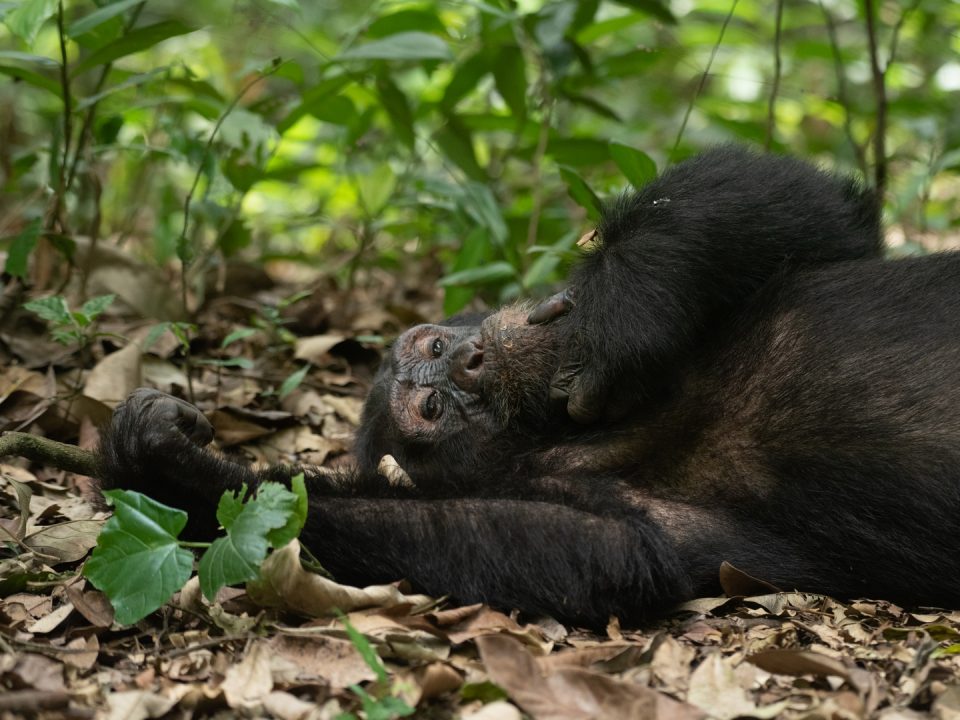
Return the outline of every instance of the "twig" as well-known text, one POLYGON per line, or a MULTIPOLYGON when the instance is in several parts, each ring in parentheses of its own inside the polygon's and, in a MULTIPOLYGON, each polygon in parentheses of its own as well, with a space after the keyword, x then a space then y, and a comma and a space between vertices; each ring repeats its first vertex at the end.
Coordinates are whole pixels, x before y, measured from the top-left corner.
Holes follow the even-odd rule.
POLYGON ((784 1, 777 0, 777 5, 775 23, 774 50, 774 73, 768 105, 768 114, 765 143, 765 148, 768 152, 773 144, 776 122, 775 116, 776 102, 780 85, 782 68, 781 47, 782 22, 784 1))
POLYGON ((0 457, 11 455, 21 456, 35 462, 48 465, 74 473, 94 477, 99 476, 99 464, 95 454, 74 446, 22 432, 7 432, 0 435, 0 457))
POLYGON ((863 146, 858 142, 853 132, 850 109, 850 102, 847 88, 843 62, 833 16, 820 0, 819 4, 825 21, 834 61, 834 67, 837 84, 837 96, 844 113, 843 124, 844 132, 854 152, 858 167, 865 178, 868 174, 868 167, 863 146))
POLYGON ((64 126, 63 147, 63 155, 59 170, 59 181, 57 205, 58 209, 56 214, 59 222, 59 210, 63 201, 62 195, 66 190, 66 182, 72 138, 72 102, 68 69, 68 61, 65 36, 63 0, 58 3, 57 26, 61 58, 60 73, 63 96, 63 122, 64 126))
POLYGON ((6 713, 11 712, 35 712, 39 710, 63 708, 68 705, 71 697, 69 693, 62 691, 28 689, 26 690, 7 690, 0 697, 0 712, 6 713))
POLYGON ((729 11, 721 27, 719 35, 715 44, 712 49, 708 62, 700 78, 697 88, 686 109, 681 125, 679 129, 672 148, 670 152, 670 160, 673 161, 694 106, 703 89, 718 51, 722 43, 725 32, 733 16, 739 0, 733 0, 729 11))
POLYGON ((873 139, 874 155, 874 180, 876 194, 882 203, 884 197, 887 181, 887 168, 885 139, 887 108, 888 103, 885 85, 886 68, 880 68, 878 47, 874 0, 864 0, 864 7, 871 71, 876 109, 876 125, 873 139))
MULTIPOLYGON (((66 177, 65 189, 69 189, 73 183, 92 123, 99 103, 94 101, 87 109, 77 138, 77 142, 69 172, 66 177)), ((146 4, 146 0, 136 6, 128 19, 124 24, 121 36, 125 36, 137 21, 141 12, 146 4)), ((91 95, 96 95, 100 93, 113 66, 113 61, 104 64, 98 79, 91 95)))

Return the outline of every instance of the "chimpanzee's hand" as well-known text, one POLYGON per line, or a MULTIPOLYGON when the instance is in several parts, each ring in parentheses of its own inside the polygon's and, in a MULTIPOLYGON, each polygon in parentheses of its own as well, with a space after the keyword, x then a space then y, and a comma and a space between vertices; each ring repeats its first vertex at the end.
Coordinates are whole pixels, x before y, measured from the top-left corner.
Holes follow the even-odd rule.
POLYGON ((185 401, 153 389, 139 388, 130 394, 115 410, 112 425, 122 427, 129 440, 146 448, 167 446, 171 441, 178 442, 180 434, 196 446, 202 447, 213 441, 214 429, 197 407, 185 401))
MULTIPOLYGON (((552 403, 564 406, 569 417, 576 422, 586 424, 602 419, 616 419, 608 402, 609 390, 601 372, 602 358, 593 358, 588 365, 589 349, 575 323, 568 338, 561 365, 550 382, 550 399, 552 403)), ((528 317, 528 324, 542 324, 551 322, 570 313, 575 308, 575 295, 572 288, 566 288, 545 300, 535 307, 528 317)))

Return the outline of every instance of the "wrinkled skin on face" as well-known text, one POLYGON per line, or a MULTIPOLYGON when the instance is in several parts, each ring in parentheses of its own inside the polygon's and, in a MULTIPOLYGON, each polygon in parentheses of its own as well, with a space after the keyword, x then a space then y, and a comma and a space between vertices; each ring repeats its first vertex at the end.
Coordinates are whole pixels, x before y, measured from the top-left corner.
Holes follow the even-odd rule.
POLYGON ((451 474, 462 476, 471 463, 488 466, 496 454, 506 452, 510 437, 535 435, 544 429, 551 414, 550 381, 559 366, 559 351, 564 325, 563 320, 537 326, 527 323, 529 308, 510 306, 484 318, 480 324, 459 324, 457 317, 444 324, 426 324, 413 327, 399 337, 384 360, 366 405, 356 448, 360 465, 374 468, 384 454, 392 454, 417 483, 443 480, 451 474))

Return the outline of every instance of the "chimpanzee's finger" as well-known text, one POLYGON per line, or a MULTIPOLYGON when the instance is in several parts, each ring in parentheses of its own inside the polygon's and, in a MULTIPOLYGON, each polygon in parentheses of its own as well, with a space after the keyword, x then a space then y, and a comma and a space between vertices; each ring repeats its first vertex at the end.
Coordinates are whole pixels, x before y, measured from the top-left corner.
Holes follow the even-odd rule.
POLYGON ((527 320, 528 324, 542 324, 550 322, 570 312, 574 305, 573 292, 571 288, 566 288, 543 301, 535 307, 528 316, 527 320))

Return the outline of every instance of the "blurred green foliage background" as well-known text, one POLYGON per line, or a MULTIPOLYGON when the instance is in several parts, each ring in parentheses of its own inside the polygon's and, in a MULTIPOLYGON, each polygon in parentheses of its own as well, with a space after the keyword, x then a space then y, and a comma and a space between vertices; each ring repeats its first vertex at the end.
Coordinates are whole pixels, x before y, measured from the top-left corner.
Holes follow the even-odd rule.
POLYGON ((808 157, 830 167, 859 172, 884 195, 888 223, 913 234, 948 231, 956 224, 960 142, 960 3, 926 0, 619 0, 323 1, 25 0, 0 4, 0 231, 8 276, 54 289, 77 254, 78 242, 120 245, 163 267, 185 268, 177 281, 202 296, 204 271, 239 253, 262 262, 284 257, 324 268, 346 287, 375 267, 389 270, 428 257, 444 270, 445 310, 455 312, 477 295, 491 303, 544 292, 561 277, 577 241, 595 219, 598 203, 704 147, 732 140, 808 157))

